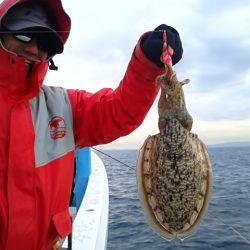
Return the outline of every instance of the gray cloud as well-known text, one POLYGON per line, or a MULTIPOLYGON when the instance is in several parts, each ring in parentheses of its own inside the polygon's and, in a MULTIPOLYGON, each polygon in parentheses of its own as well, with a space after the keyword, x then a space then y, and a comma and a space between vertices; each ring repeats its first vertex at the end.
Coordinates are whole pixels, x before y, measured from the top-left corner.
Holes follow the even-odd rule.
POLYGON ((87 60, 97 60, 100 64, 114 62, 121 59, 125 62, 128 62, 130 55, 133 51, 133 47, 131 45, 130 37, 123 33, 119 34, 119 33, 108 32, 104 32, 99 34, 89 39, 85 42, 83 46, 79 46, 78 48, 72 48, 72 52, 76 55, 81 55, 87 60), (113 51, 120 52, 120 56, 117 58, 113 51))
POLYGON ((249 7, 249 1, 247 0, 242 0, 238 1, 232 0, 221 0, 219 1, 215 0, 212 0, 208 1, 199 1, 199 3, 197 6, 197 10, 205 15, 214 15, 214 13, 218 13, 233 9, 243 5, 246 6, 248 5, 249 7))
MULTIPOLYGON (((248 96, 249 86, 243 78, 249 73, 250 63, 250 39, 249 24, 250 2, 245 0, 237 1, 231 0, 211 1, 193 0, 169 1, 165 0, 155 3, 145 0, 143 5, 139 2, 129 1, 120 5, 116 3, 114 6, 116 11, 109 9, 113 1, 108 2, 107 8, 102 4, 97 8, 95 2, 85 8, 87 16, 81 14, 75 15, 83 20, 80 26, 74 25, 72 43, 67 52, 76 57, 80 56, 91 65, 111 65, 124 65, 128 63, 136 43, 142 33, 164 22, 174 26, 179 30, 183 42, 184 52, 183 60, 175 68, 181 78, 191 78, 191 84, 185 88, 189 108, 193 115, 203 120, 238 119, 246 119, 250 117, 250 102, 248 96), (88 14, 95 10, 93 14, 88 14)), ((110 74, 110 71, 91 77, 97 81, 104 75, 110 74)), ((78 10, 74 7, 74 13, 78 10)))

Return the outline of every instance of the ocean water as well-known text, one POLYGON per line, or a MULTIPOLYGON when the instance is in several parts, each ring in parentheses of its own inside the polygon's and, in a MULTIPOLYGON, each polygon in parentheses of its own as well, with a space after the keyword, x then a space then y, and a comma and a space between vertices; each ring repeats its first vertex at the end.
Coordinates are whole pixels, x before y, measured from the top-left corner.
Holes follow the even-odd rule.
POLYGON ((116 151, 105 150, 104 152, 116 158, 132 167, 132 169, 121 164, 99 153, 105 165, 108 175, 110 194, 109 229, 108 242, 108 250, 125 250, 129 249, 144 250, 151 250, 173 249, 180 250, 189 249, 196 250, 203 249, 208 250, 213 249, 250 250, 250 147, 240 147, 228 148, 208 148, 211 159, 213 168, 213 188, 211 200, 206 214, 197 230, 189 237, 183 241, 176 239, 169 242, 159 236, 148 226, 141 209, 139 197, 137 191, 135 168, 137 160, 138 151, 134 150, 114 150, 116 151))

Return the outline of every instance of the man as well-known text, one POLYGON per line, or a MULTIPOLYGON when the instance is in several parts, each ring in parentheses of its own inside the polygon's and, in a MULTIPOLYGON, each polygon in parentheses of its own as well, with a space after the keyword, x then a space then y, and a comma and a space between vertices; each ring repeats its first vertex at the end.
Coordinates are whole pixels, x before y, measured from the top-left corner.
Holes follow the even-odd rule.
POLYGON ((173 65, 181 59, 182 53, 181 42, 177 31, 171 27, 162 25, 152 32, 148 32, 141 37, 134 51, 125 76, 116 90, 103 89, 94 94, 79 90, 67 90, 60 88, 50 87, 42 85, 50 61, 50 69, 56 69, 52 59, 55 55, 63 52, 63 48, 70 32, 70 19, 63 9, 60 0, 42 0, 38 1, 12 0, 4 0, 0 7, 1 26, 0 67, 0 250, 16 250, 45 250, 52 249, 56 241, 67 236, 71 231, 71 221, 68 210, 73 175, 74 155, 74 150, 78 148, 111 142, 117 138, 128 134, 141 124, 156 97, 159 87, 154 84, 155 77, 164 72, 163 64, 160 60, 163 45, 161 28, 166 30, 169 44, 168 49, 172 55, 173 65))

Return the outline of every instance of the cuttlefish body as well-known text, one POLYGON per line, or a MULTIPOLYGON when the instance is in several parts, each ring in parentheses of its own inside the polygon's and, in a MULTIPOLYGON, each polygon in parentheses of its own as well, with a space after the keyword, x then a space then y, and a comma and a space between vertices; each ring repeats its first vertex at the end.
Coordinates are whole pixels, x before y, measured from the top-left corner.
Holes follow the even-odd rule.
POLYGON ((187 110, 184 98, 183 85, 188 83, 189 79, 179 82, 171 67, 167 65, 165 74, 158 77, 156 80, 161 86, 161 94, 158 105, 159 121, 158 120, 159 134, 148 137, 140 151, 137 166, 137 177, 138 189, 142 207, 147 220, 150 225, 158 234, 167 239, 171 239, 175 237, 184 237, 190 234, 194 228, 198 225, 207 207, 210 195, 212 183, 212 169, 207 150, 205 144, 199 139, 197 135, 190 132, 192 127, 193 120, 187 110))

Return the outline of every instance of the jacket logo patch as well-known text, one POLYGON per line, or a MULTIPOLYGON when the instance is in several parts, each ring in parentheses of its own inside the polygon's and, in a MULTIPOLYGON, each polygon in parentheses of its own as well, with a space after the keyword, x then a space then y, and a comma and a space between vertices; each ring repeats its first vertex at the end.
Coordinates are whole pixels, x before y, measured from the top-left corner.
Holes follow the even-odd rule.
POLYGON ((54 116, 51 120, 48 125, 50 130, 50 135, 51 139, 55 140, 61 138, 65 137, 66 133, 66 124, 63 118, 58 116, 54 116))

